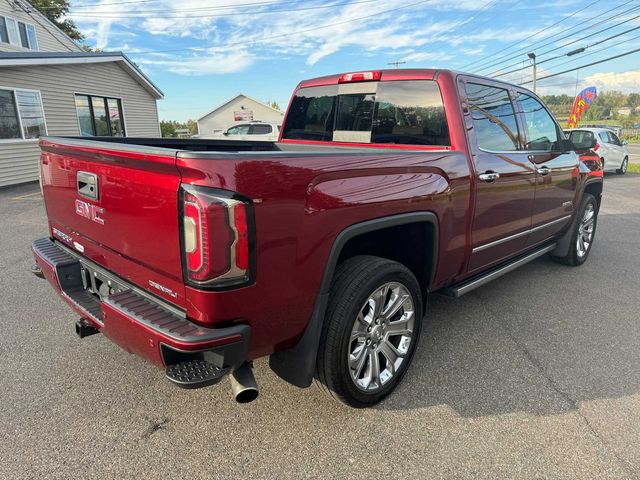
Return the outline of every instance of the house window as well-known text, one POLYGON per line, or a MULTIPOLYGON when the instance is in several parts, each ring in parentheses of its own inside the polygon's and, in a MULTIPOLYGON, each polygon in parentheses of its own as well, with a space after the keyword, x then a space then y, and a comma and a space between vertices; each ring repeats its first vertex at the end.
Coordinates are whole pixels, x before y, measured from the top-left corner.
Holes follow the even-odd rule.
POLYGON ((47 133, 43 107, 40 92, 36 91, 0 89, 0 140, 17 139, 35 139, 47 133))
POLYGON ((0 40, 1 42, 33 50, 38 50, 36 33, 34 25, 19 21, 9 17, 0 16, 0 40))
POLYGON ((125 132, 122 111, 121 99, 104 97, 84 95, 75 95, 75 99, 80 131, 82 136, 117 136, 121 137, 125 136, 125 132))

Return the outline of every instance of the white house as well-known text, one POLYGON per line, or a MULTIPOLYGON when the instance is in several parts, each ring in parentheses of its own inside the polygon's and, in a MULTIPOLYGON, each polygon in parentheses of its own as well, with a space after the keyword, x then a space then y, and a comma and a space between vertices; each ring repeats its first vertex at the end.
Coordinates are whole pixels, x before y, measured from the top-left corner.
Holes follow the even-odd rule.
POLYGON ((248 96, 243 94, 239 94, 197 119, 198 131, 200 135, 209 135, 227 129, 235 124, 253 121, 281 124, 283 120, 284 113, 248 96))

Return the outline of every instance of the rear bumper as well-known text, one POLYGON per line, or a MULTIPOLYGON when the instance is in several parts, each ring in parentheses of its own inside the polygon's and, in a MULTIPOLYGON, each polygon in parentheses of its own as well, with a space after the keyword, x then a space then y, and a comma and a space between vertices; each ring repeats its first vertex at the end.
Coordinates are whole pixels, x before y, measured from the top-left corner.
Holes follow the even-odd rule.
POLYGON ((183 312, 137 288, 124 280, 49 238, 34 241, 32 248, 40 272, 33 271, 48 280, 58 293, 76 312, 101 331, 104 335, 127 351, 141 356, 162 368, 194 358, 204 358, 222 368, 233 370, 245 361, 250 338, 250 327, 244 323, 222 328, 206 328, 189 321, 183 312))

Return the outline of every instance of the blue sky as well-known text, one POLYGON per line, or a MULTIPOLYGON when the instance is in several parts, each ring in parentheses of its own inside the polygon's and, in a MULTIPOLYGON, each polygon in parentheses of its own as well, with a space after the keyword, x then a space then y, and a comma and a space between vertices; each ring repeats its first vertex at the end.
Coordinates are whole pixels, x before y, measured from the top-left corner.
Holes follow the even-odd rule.
MULTIPOLYGON (((196 118, 240 92, 264 101, 273 100, 285 108, 294 87, 301 79, 339 72, 389 68, 388 62, 404 61, 403 68, 449 68, 494 75, 524 68, 501 77, 518 83, 530 79, 531 73, 526 53, 532 50, 538 55, 540 76, 559 72, 640 47, 640 3, 636 0, 573 1, 569 0, 457 0, 331 0, 327 1, 259 0, 120 0, 84 0, 72 3, 71 15, 87 38, 87 43, 108 50, 123 51, 139 65, 166 94, 159 104, 160 118, 182 120, 196 118), (565 53, 587 46, 583 53, 567 57, 565 53)), ((574 94, 576 88, 594 84, 602 90, 640 91, 640 56, 640 52, 620 59, 540 81, 540 94, 561 93, 574 94)))

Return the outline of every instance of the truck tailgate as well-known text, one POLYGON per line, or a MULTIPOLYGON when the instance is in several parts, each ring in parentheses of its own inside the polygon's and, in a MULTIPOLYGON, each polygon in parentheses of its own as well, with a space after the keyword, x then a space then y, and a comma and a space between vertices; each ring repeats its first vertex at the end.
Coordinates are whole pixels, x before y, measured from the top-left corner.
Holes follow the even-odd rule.
POLYGON ((182 276, 178 204, 178 192, 181 179, 175 164, 175 150, 125 145, 114 145, 96 142, 92 145, 68 139, 48 139, 41 141, 41 177, 44 199, 53 238, 71 247, 91 260, 136 285, 179 306, 184 307, 184 288, 182 276))

